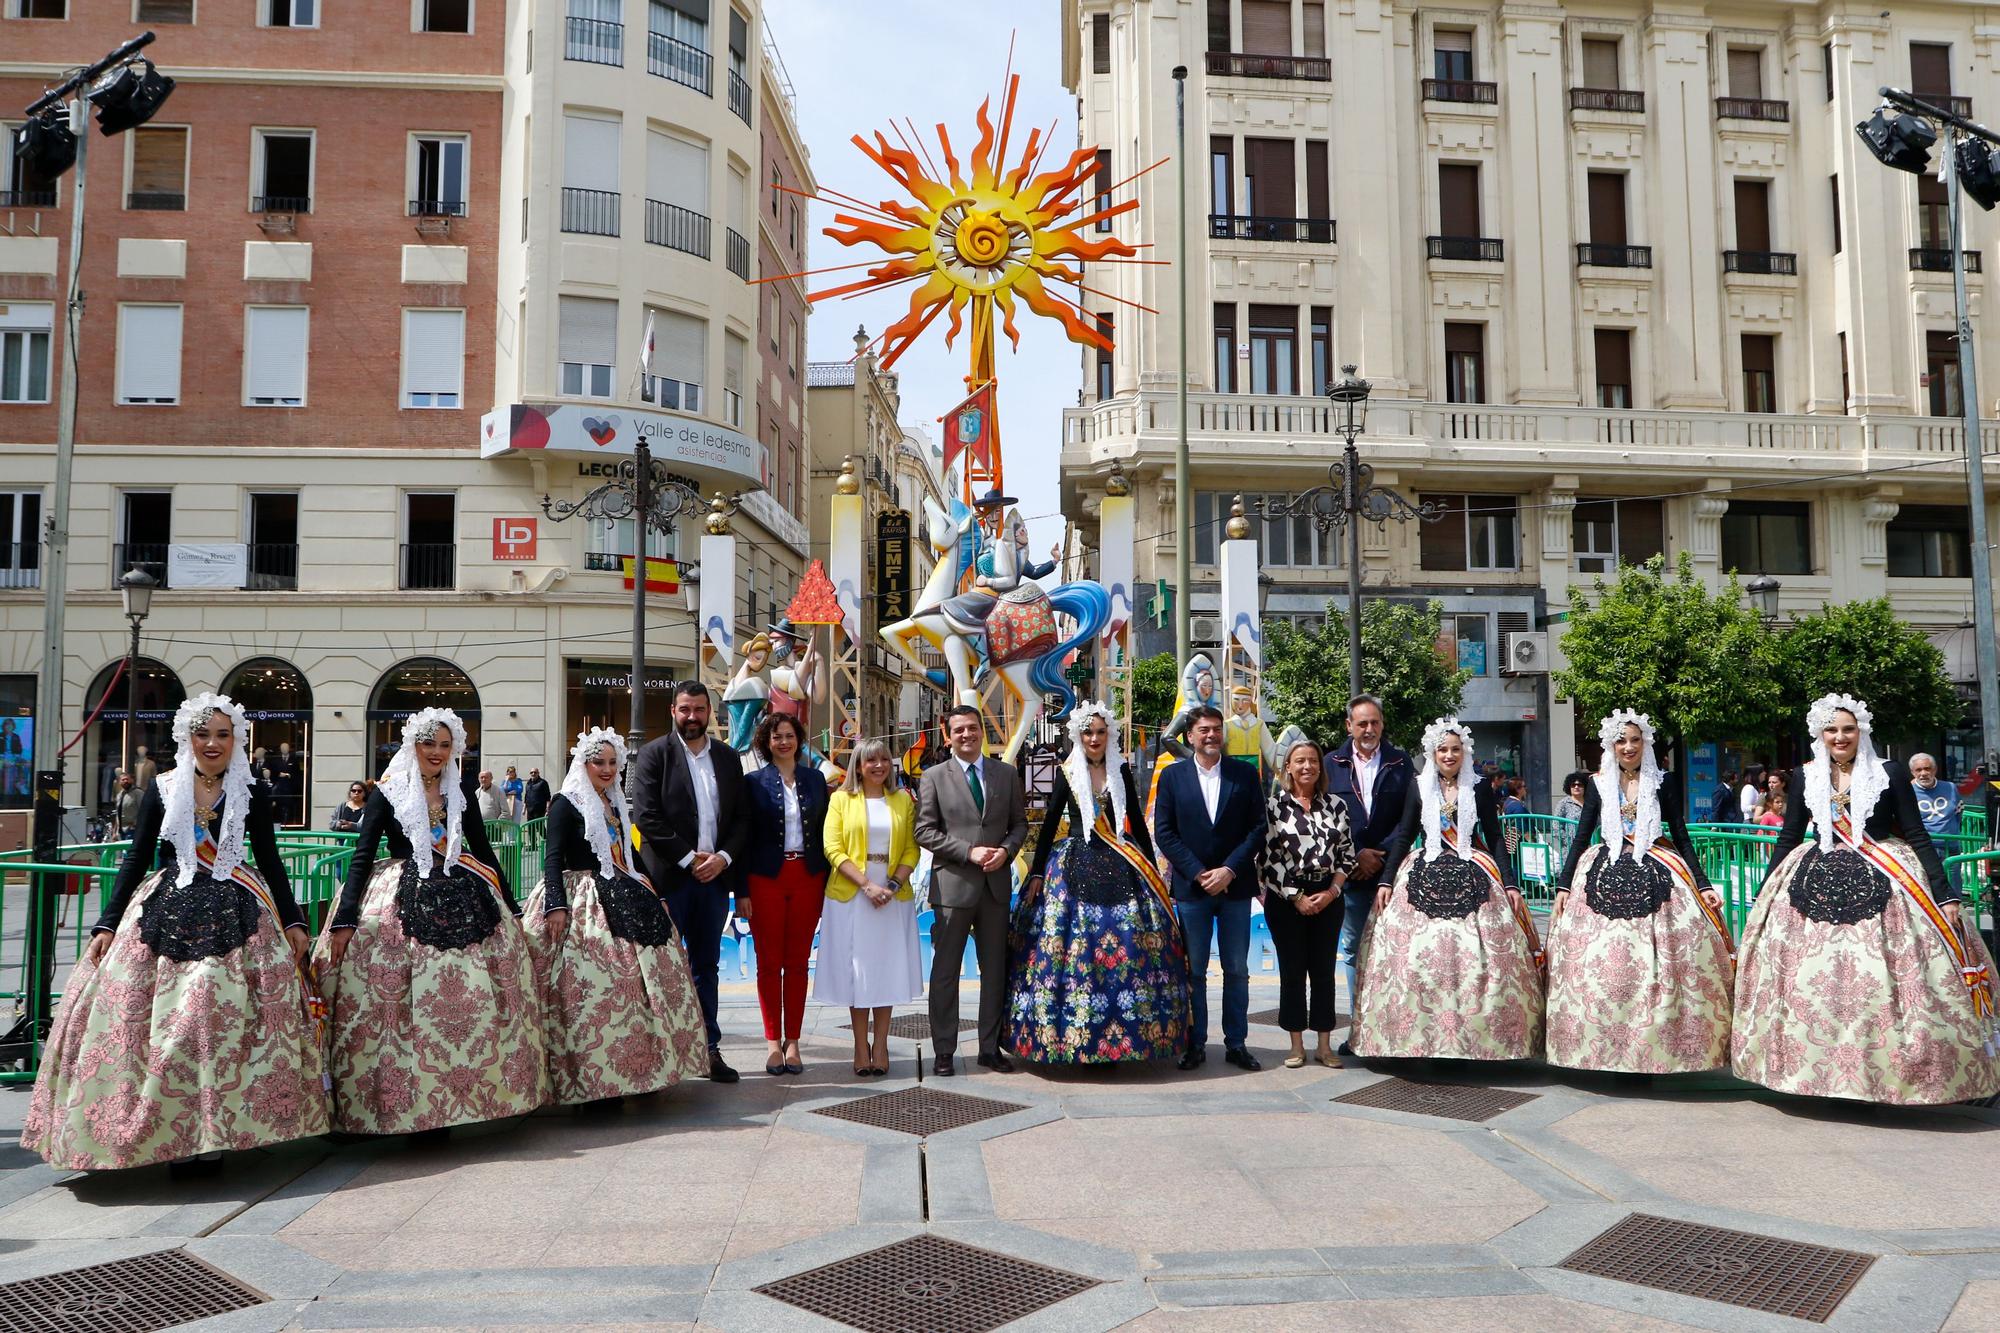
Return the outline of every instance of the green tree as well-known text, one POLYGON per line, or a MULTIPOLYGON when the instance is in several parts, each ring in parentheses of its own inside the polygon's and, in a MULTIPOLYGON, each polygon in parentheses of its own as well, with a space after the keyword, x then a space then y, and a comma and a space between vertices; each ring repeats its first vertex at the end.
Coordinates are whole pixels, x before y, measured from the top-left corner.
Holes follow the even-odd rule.
POLYGON ((1130 666, 1129 685, 1132 695, 1131 721, 1149 729, 1163 726, 1170 718, 1178 684, 1178 669, 1170 652, 1162 652, 1151 657, 1135 659, 1130 666))
POLYGON ((1618 709, 1635 709, 1651 716, 1658 738, 1679 744, 1773 734, 1781 703, 1771 636, 1754 612, 1743 606, 1735 576, 1721 592, 1711 594, 1694 576, 1690 554, 1683 552, 1671 576, 1659 557, 1637 566, 1621 564, 1612 585, 1596 578, 1591 593, 1573 590, 1567 629, 1560 645, 1569 665, 1554 675, 1555 690, 1574 702, 1579 734, 1593 734, 1599 719, 1618 709))
POLYGON ((1924 633, 1898 620, 1886 598, 1837 606, 1823 605, 1819 613, 1802 618, 1776 640, 1776 672, 1781 690, 1781 731, 1799 731, 1811 702, 1831 692, 1847 693, 1869 704, 1880 740, 1916 740, 1957 724, 1964 710, 1947 675, 1942 654, 1924 633))
MULTIPOLYGON (((1387 737, 1408 745, 1436 718, 1455 713, 1471 673, 1447 662, 1437 647, 1442 631, 1443 604, 1433 601, 1423 607, 1372 600, 1364 602, 1361 625, 1363 687, 1382 699, 1387 737)), ((1272 705, 1272 731, 1294 724, 1322 745, 1334 746, 1345 740, 1345 711, 1348 698, 1348 638, 1343 606, 1330 601, 1322 629, 1303 629, 1284 621, 1266 626, 1263 683, 1272 705)))

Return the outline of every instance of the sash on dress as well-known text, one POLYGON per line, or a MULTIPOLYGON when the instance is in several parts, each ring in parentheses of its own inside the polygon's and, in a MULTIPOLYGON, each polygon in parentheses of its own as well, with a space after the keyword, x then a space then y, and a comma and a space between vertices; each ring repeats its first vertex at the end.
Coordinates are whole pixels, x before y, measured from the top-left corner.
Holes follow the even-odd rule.
MULTIPOLYGON (((1857 837, 1849 815, 1843 812, 1837 815, 1834 822, 1836 836, 1847 843, 1873 868, 1884 874, 1912 900, 1937 932, 1958 964, 1962 979, 1972 994, 1976 1014, 1983 1019, 1991 1019, 1995 1011, 1993 981, 1989 968, 1973 962, 1964 942, 1929 893, 1926 886, 1900 861, 1863 832, 1857 837)), ((1991 1056, 2000 1042, 2000 1030, 1989 1035, 1986 1045, 1987 1053, 1991 1056)))
POLYGON ((1700 910, 1720 936, 1731 965, 1735 966, 1735 949, 1734 942, 1726 923, 1719 912, 1700 891, 1690 867, 1665 839, 1660 839, 1647 853, 1660 862, 1689 888, 1700 910))
POLYGON ((1094 830, 1105 844, 1113 850, 1138 873, 1169 913, 1173 914, 1171 892, 1156 867, 1134 846, 1112 828, 1107 812, 1101 806, 1096 813, 1094 830))
MULTIPOLYGON (((299 985, 303 1007, 312 1025, 317 1045, 323 1053, 328 1047, 329 1005, 321 991, 316 963, 295 964, 294 971, 299 985)), ((260 876, 250 873, 240 862, 227 877, 249 891, 269 913, 282 938, 285 927, 273 894, 260 876)), ((216 862, 216 844, 206 828, 198 823, 195 853, 198 861, 212 876, 216 862)), ((322 1067, 322 1086, 331 1089, 331 1071, 322 1067)), ((290 946, 288 939, 284 945, 289 954, 290 946)))

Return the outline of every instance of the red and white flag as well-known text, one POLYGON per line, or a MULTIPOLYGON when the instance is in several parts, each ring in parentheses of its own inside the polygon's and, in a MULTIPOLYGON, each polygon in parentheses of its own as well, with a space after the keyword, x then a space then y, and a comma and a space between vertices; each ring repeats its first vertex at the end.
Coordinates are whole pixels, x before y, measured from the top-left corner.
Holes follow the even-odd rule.
POLYGON ((943 457, 944 468, 948 472, 959 452, 967 450, 986 467, 991 468, 997 429, 995 406, 995 381, 989 380, 939 420, 944 424, 943 457))

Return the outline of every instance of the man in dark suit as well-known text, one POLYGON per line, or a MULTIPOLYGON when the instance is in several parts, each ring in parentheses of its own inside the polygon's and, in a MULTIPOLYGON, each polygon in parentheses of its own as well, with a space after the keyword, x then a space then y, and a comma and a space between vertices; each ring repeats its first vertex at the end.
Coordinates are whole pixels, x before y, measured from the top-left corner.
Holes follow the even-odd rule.
MULTIPOLYGON (((1328 790, 1345 804, 1357 850, 1357 866, 1348 878, 1344 895, 1344 917, 1337 947, 1339 965, 1351 1014, 1356 992, 1355 954, 1379 887, 1379 878, 1396 834, 1413 771, 1407 754, 1384 741, 1384 713, 1379 698, 1363 693, 1350 700, 1346 710, 1347 739, 1325 759, 1328 790)), ((1340 1054, 1351 1055, 1351 1048, 1343 1041, 1340 1054)))
POLYGON ((959 1031, 959 981, 967 935, 975 941, 980 979, 978 1065, 1001 1072, 1011 1072, 1012 1064, 1000 1048, 1007 990, 1007 937, 1012 889, 1011 864, 1028 836, 1022 778, 1011 765, 983 756, 984 724, 977 709, 960 704, 946 711, 943 720, 951 750, 950 757, 926 770, 920 782, 914 831, 917 844, 933 854, 930 897, 935 913, 929 1007, 936 1076, 952 1076, 959 1031))
POLYGON ((531 767, 523 792, 524 818, 530 821, 546 817, 552 797, 550 786, 537 767, 531 767))
POLYGON ((673 702, 674 733, 643 745, 636 762, 633 820, 641 835, 641 857, 646 871, 682 936, 706 1025, 709 1048, 709 1077, 716 1082, 736 1082, 739 1076, 720 1055, 717 993, 721 935, 729 916, 730 893, 740 879, 732 866, 746 851, 749 834, 749 804, 743 797, 743 777, 739 754, 709 733, 711 706, 706 687, 691 679, 676 686, 673 702))
POLYGON ((1204 1062, 1207 1021, 1206 981, 1212 936, 1218 936, 1224 978, 1222 1028, 1227 1061, 1249 1071, 1261 1066, 1247 1049, 1250 907, 1257 885, 1257 860, 1265 835, 1265 805, 1255 767, 1222 755, 1224 717, 1214 706, 1200 705, 1192 709, 1186 735, 1193 754, 1169 766, 1160 777, 1154 815, 1154 841, 1171 866, 1171 891, 1186 935, 1193 986, 1189 1047, 1178 1067, 1191 1070, 1204 1062))

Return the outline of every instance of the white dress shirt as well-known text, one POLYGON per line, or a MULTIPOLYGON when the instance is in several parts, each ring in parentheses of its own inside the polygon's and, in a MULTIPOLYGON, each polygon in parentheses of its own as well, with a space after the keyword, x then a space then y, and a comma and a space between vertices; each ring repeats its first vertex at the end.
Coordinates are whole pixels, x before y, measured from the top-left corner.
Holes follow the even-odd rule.
MULTIPOLYGON (((680 863, 682 867, 691 866, 697 854, 717 852, 719 789, 714 769, 712 744, 706 741, 699 751, 692 750, 684 739, 677 736, 683 746, 696 799, 698 828, 696 850, 684 857, 680 863)), ((722 855, 725 865, 731 864, 731 859, 725 851, 722 855)))
POLYGON ((1212 765, 1204 765, 1197 756, 1195 763, 1198 781, 1209 818, 1213 822, 1217 817, 1221 792, 1221 773, 1222 763, 1220 758, 1212 765))
POLYGON ((1381 765, 1381 753, 1379 748, 1372 754, 1364 757, 1357 747, 1352 752, 1353 785, 1362 807, 1364 818, 1372 817, 1373 786, 1381 765))
POLYGON ((964 760, 954 754, 953 759, 960 766, 962 776, 965 780, 969 791, 972 772, 977 769, 982 793, 989 795, 986 779, 983 769, 983 757, 977 757, 970 761, 964 760))
POLYGON ((786 783, 781 778, 780 783, 784 808, 784 842, 783 851, 787 854, 801 853, 804 849, 803 844, 804 839, 800 801, 795 783, 786 783))

